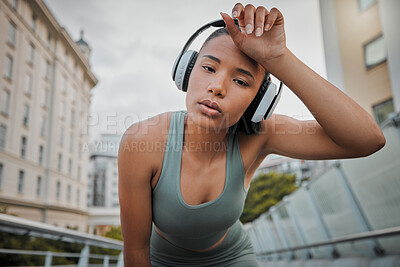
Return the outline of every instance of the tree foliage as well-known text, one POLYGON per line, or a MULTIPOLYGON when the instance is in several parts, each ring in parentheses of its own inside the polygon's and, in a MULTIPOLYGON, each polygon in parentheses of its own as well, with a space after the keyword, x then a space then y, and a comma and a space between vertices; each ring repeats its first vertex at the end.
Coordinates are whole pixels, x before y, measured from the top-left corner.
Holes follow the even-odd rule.
POLYGON ((121 226, 112 226, 110 230, 105 234, 105 238, 106 237, 119 240, 122 241, 123 241, 122 233, 121 228, 121 226))
POLYGON ((278 174, 273 171, 269 173, 260 174, 252 180, 246 200, 243 212, 240 218, 241 223, 245 223, 250 222, 259 217, 261 214, 266 212, 272 206, 276 204, 285 196, 293 192, 298 188, 295 184, 296 180, 295 174, 288 174, 284 173, 278 174))

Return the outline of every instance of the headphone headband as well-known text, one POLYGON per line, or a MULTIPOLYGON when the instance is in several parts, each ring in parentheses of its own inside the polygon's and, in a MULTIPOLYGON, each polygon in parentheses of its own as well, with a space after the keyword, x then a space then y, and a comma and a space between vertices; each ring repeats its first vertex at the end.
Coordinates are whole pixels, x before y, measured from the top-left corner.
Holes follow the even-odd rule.
MULTIPOLYGON (((178 63, 184 54, 188 49, 189 47, 193 42, 200 34, 206 30, 211 27, 216 27, 221 28, 225 27, 225 23, 223 19, 218 19, 206 24, 198 29, 195 33, 191 35, 191 36, 186 43, 177 58, 174 64, 172 71, 172 75, 174 82, 178 63)), ((238 25, 238 20, 234 19, 235 24, 238 25)))

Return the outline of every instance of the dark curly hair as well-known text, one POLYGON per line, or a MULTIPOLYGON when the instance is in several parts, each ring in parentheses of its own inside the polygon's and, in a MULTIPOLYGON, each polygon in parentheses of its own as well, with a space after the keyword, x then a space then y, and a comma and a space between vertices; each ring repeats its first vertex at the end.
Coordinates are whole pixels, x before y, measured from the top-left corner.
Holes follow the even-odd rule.
MULTIPOLYGON (((248 135, 256 134, 257 136, 260 132, 261 128, 261 122, 254 123, 251 120, 254 110, 247 108, 246 110, 238 122, 230 127, 234 131, 243 132, 247 134, 248 135)), ((201 51, 206 44, 211 40, 219 36, 225 35, 229 35, 229 33, 226 28, 220 28, 211 33, 201 46, 200 51, 201 51)), ((266 69, 263 83, 268 77, 269 73, 266 69)))

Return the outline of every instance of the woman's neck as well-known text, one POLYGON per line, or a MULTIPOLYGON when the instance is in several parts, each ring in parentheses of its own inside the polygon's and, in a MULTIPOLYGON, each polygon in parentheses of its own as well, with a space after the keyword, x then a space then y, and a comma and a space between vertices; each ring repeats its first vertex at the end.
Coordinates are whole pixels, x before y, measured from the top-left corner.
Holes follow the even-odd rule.
POLYGON ((217 157, 226 154, 227 147, 228 143, 228 128, 218 129, 203 128, 197 125, 191 121, 188 115, 185 116, 184 128, 183 149, 185 149, 185 153, 190 153, 192 157, 196 160, 205 164, 209 164, 217 157))

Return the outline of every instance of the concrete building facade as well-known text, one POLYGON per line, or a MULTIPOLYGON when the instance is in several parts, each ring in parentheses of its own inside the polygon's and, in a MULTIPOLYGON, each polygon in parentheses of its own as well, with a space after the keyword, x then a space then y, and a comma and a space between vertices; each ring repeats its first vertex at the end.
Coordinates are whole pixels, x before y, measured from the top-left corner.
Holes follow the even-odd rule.
POLYGON ((82 38, 78 42, 74 42, 66 31, 55 19, 43 1, 7 0, 0 2, 0 92, 0 205, 7 208, 8 212, 29 219, 86 231, 88 216, 86 198, 87 192, 89 159, 87 121, 90 103, 90 91, 97 83, 97 79, 92 72, 89 63, 90 48, 82 38))
POLYGON ((378 123, 382 123, 391 112, 400 111, 400 57, 400 19, 397 14, 400 9, 400 2, 396 0, 319 0, 325 55, 328 80, 343 91, 358 103, 375 118, 378 123))

